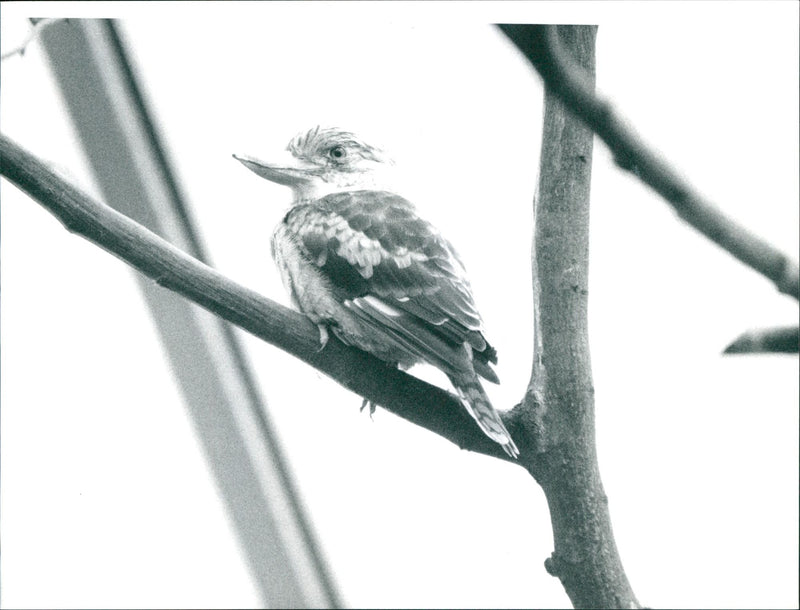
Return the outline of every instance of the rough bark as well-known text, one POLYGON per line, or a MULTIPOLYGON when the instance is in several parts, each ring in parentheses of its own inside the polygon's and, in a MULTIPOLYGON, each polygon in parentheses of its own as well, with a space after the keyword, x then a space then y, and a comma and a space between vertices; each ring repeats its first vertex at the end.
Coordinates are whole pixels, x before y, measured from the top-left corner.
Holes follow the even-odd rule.
MULTIPOLYGON (((588 289, 589 206, 593 132, 567 109, 553 90, 547 87, 538 191, 534 205, 535 231, 532 258, 535 331, 534 363, 529 387, 523 402, 517 408, 528 438, 533 439, 533 449, 523 456, 524 464, 541 485, 549 503, 555 548, 546 565, 547 570, 561 581, 575 608, 634 608, 639 606, 625 574, 614 541, 607 501, 599 473, 595 444, 594 403, 587 321, 588 289)), ((558 33, 576 61, 593 77, 595 26, 559 26, 558 33)))

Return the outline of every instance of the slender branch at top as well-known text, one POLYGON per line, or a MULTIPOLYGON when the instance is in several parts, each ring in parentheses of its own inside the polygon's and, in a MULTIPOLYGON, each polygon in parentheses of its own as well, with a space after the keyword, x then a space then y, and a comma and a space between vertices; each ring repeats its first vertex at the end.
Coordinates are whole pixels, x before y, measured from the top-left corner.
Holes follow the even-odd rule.
MULTIPOLYGON (((498 444, 484 435, 455 397, 446 391, 389 366, 367 353, 345 345, 332 336, 322 351, 316 326, 302 314, 282 306, 236 283, 175 247, 129 218, 109 207, 94 200, 61 178, 35 157, 0 134, 0 172, 58 218, 67 229, 93 242, 167 288, 180 294, 215 314, 308 363, 345 387, 403 418, 442 436, 462 448, 510 461, 498 444)), ((504 423, 516 439, 521 433, 516 414, 502 413, 504 423)), ((525 452, 526 444, 518 442, 521 452, 525 452)))
POLYGON ((619 166, 633 173, 664 197, 684 220, 738 259, 774 282, 779 291, 800 299, 800 270, 796 262, 753 232, 724 215, 720 209, 705 198, 685 180, 656 152, 644 144, 642 140, 621 118, 610 103, 598 97, 581 69, 576 66, 563 49, 555 26, 504 25, 498 26, 534 66, 548 86, 563 100, 567 107, 586 123, 611 149, 619 166))

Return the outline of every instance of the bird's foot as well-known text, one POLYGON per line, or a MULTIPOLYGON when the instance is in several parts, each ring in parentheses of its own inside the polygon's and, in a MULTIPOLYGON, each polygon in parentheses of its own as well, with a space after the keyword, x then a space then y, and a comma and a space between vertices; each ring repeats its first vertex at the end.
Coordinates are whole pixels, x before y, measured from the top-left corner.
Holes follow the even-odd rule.
POLYGON ((321 352, 325 347, 329 339, 329 334, 327 328, 324 324, 318 324, 317 326, 319 333, 320 342, 320 346, 317 350, 317 352, 321 352))
POLYGON ((361 413, 367 407, 369 407, 369 415, 372 420, 377 407, 376 403, 373 402, 368 399, 364 398, 362 404, 360 408, 361 413))

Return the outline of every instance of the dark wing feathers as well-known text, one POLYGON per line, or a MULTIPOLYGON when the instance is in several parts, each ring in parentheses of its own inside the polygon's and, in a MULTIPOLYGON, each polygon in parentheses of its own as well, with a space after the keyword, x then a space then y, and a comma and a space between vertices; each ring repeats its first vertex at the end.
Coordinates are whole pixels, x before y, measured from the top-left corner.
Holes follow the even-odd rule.
POLYGON ((376 297, 368 296, 345 302, 359 318, 387 334, 407 351, 418 359, 427 361, 445 371, 454 370, 459 371, 469 367, 467 354, 463 348, 458 349, 441 338, 420 320, 403 312, 397 311, 393 312, 376 297))
POLYGON ((466 341, 472 347, 476 372, 494 382, 498 379, 487 363, 496 361, 496 353, 483 337, 481 319, 475 305, 463 265, 452 247, 432 226, 417 215, 411 203, 399 196, 384 191, 354 191, 331 194, 308 204, 296 205, 284 218, 288 229, 294 233, 304 254, 326 274, 338 298, 345 303, 364 321, 383 330, 412 354, 434 364, 461 367, 461 344, 466 341), (400 315, 389 315, 366 296, 377 297, 400 315))

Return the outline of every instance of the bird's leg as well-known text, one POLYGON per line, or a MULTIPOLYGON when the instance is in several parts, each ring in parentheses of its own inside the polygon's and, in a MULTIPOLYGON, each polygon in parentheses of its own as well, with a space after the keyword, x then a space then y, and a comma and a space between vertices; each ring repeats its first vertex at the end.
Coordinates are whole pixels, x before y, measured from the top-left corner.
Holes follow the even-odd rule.
MULTIPOLYGON (((367 407, 369 407, 369 411, 370 417, 372 420, 378 405, 374 402, 364 397, 360 409, 361 413, 367 407)), ((401 363, 397 362, 385 362, 386 365, 391 368, 397 368, 401 370, 407 370, 412 365, 405 365, 401 363)))
MULTIPOLYGON (((369 418, 373 420, 372 416, 375 415, 375 411, 378 407, 378 404, 373 402, 368 398, 361 401, 361 407, 358 411, 363 413, 364 409, 369 408, 369 418)), ((411 367, 411 365, 405 365, 399 362, 387 362, 386 364, 389 368, 398 369, 403 371, 411 367)))

